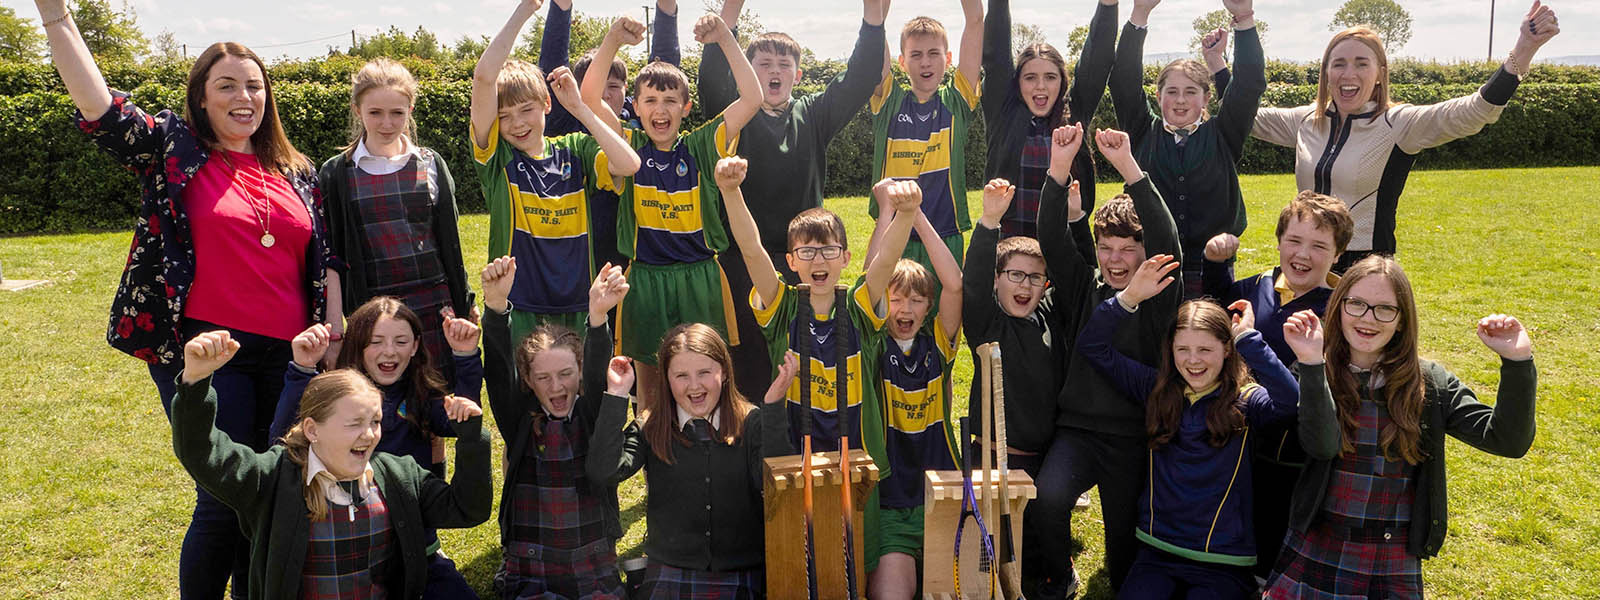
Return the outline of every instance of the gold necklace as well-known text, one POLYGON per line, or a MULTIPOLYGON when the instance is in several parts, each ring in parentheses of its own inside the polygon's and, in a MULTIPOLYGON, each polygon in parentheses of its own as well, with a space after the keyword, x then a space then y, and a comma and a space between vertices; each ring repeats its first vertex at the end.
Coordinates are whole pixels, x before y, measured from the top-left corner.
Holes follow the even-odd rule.
POLYGON ((234 176, 230 181, 230 188, 233 180, 238 180, 241 188, 245 191, 244 197, 263 232, 258 242, 264 247, 269 248, 275 245, 275 238, 270 232, 271 202, 267 194, 264 170, 257 174, 260 185, 258 189, 262 201, 266 204, 265 217, 262 216, 262 211, 257 208, 255 200, 249 193, 256 190, 251 190, 248 184, 239 176, 241 172, 232 162, 224 149, 223 154, 224 162, 230 169, 234 176))

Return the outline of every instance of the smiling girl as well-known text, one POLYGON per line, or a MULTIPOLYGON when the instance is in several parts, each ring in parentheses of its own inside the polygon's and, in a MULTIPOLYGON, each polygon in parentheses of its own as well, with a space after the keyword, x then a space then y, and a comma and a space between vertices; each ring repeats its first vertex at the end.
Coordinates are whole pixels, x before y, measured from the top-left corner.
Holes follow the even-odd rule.
MULTIPOLYGON (((451 318, 442 325, 450 350, 455 394, 451 393, 422 340, 422 319, 394 297, 382 296, 365 303, 349 317, 348 330, 351 342, 339 350, 335 365, 340 369, 350 369, 367 376, 382 394, 382 437, 375 450, 399 456, 408 456, 441 478, 445 468, 433 460, 435 444, 458 434, 450 416, 462 411, 480 411, 476 401, 483 382, 483 367, 477 351, 479 328, 465 319, 451 318)), ((284 388, 271 429, 273 439, 283 439, 304 407, 306 390, 317 372, 318 358, 327 353, 333 337, 328 325, 316 324, 292 340, 294 358, 284 375, 284 388)), ((472 598, 476 597, 450 559, 440 552, 437 536, 430 529, 426 533, 428 578, 424 598, 472 598)))
POLYGON ((1422 598, 1421 560, 1438 554, 1448 529, 1446 485, 1445 434, 1485 452, 1513 458, 1524 456, 1534 442, 1537 378, 1529 334, 1515 317, 1496 314, 1477 321, 1476 332, 1483 344, 1500 356, 1500 383, 1495 406, 1483 405, 1466 385, 1440 365, 1418 357, 1420 319, 1409 279, 1393 258, 1372 255, 1351 266, 1329 299, 1325 327, 1311 311, 1301 311, 1285 322, 1285 336, 1300 362, 1300 436, 1310 460, 1298 480, 1290 510, 1289 531, 1265 591, 1264 598, 1323 598, 1336 597, 1422 598))
POLYGON ((466 401, 449 406, 448 415, 459 435, 455 481, 447 483, 407 458, 377 451, 383 437, 383 394, 360 372, 343 368, 316 377, 307 384, 297 419, 280 444, 260 453, 231 440, 212 424, 217 412, 216 394, 209 386, 215 371, 236 356, 241 346, 225 329, 200 334, 187 343, 172 410, 173 445, 178 459, 199 485, 239 514, 249 533, 249 599, 282 599, 312 597, 419 597, 431 573, 426 561, 433 528, 471 528, 487 519, 491 510, 490 444, 476 405, 466 401))
POLYGON ((1396 207, 1418 152, 1476 133, 1498 119, 1528 71, 1537 50, 1561 31, 1554 11, 1536 0, 1520 24, 1518 41, 1502 66, 1476 93, 1429 105, 1396 104, 1391 98, 1388 60, 1381 38, 1366 26, 1351 27, 1336 34, 1325 48, 1315 104, 1290 108, 1260 108, 1251 134, 1264 142, 1296 148, 1296 187, 1339 198, 1348 206, 1356 226, 1354 238, 1333 271, 1342 272, 1367 254, 1395 254, 1396 207))
POLYGON ((1247 598, 1257 590, 1249 566, 1257 560, 1250 500, 1253 483, 1250 456, 1259 436, 1252 435, 1254 429, 1295 419, 1299 392, 1293 375, 1280 363, 1255 327, 1249 301, 1234 302, 1235 317, 1209 300, 1191 300, 1180 306, 1168 330, 1159 369, 1154 369, 1118 351, 1114 343, 1115 331, 1146 300, 1173 283, 1168 274, 1180 265, 1170 255, 1157 255, 1143 262, 1126 289, 1101 303, 1080 333, 1077 352, 1131 398, 1144 400, 1148 441, 1148 469, 1139 503, 1136 537, 1142 542, 1118 598, 1247 598))
POLYGON ((324 162, 318 174, 328 218, 330 244, 349 267, 339 275, 344 299, 329 310, 333 336, 330 355, 337 355, 345 328, 342 317, 376 296, 395 296, 414 312, 423 325, 419 340, 440 370, 450 373, 441 309, 452 308, 455 314, 469 315, 472 300, 460 248, 453 180, 443 159, 432 150, 415 144, 416 124, 412 114, 418 87, 411 73, 398 62, 381 58, 366 63, 352 78, 351 119, 352 141, 343 151, 324 162))
POLYGON ((715 329, 695 322, 674 327, 663 338, 657 358, 664 374, 656 400, 642 405, 636 420, 624 428, 634 374, 632 361, 624 356, 610 359, 605 393, 585 469, 591 483, 614 485, 644 468, 647 503, 645 551, 649 562, 637 598, 751 599, 764 595, 764 522, 762 510, 762 459, 793 454, 788 438, 788 415, 782 402, 798 368, 794 353, 787 354, 759 408, 746 401, 736 388, 729 347, 715 329))

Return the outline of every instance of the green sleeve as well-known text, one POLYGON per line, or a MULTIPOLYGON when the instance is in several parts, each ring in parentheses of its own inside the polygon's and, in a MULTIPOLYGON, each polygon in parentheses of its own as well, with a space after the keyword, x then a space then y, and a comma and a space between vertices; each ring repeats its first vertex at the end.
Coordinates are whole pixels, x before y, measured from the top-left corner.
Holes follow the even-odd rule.
POLYGON ((1502 456, 1517 458, 1524 456, 1530 448, 1536 434, 1535 407, 1537 376, 1533 360, 1518 361, 1502 359, 1496 405, 1490 407, 1480 402, 1473 391, 1454 376, 1435 364, 1425 363, 1425 377, 1443 404, 1446 431, 1453 437, 1480 450, 1502 456))
POLYGON ((178 381, 172 404, 170 418, 174 451, 179 461, 199 486, 248 519, 264 509, 263 502, 270 500, 270 494, 265 493, 273 481, 279 461, 280 451, 257 453, 246 446, 233 441, 227 434, 214 426, 217 409, 217 395, 211 387, 211 377, 191 384, 178 381))
POLYGON ((860 345, 861 408, 859 412, 863 447, 879 467, 880 480, 891 475, 886 445, 887 424, 881 398, 876 383, 882 379, 877 360, 884 350, 885 336, 884 327, 887 319, 886 296, 878 306, 871 306, 870 293, 865 285, 865 281, 862 277, 851 290, 849 311, 860 345))
MULTIPOLYGON (((622 178, 617 211, 617 252, 631 259, 635 257, 635 244, 637 225, 633 195, 634 176, 622 178)), ((623 128, 623 136, 636 151, 644 148, 651 143, 647 136, 641 131, 629 128, 623 128)))
POLYGON ((1144 42, 1148 31, 1129 24, 1125 24, 1116 50, 1117 59, 1112 67, 1109 84, 1118 125, 1127 133, 1134 148, 1138 149, 1148 134, 1155 129, 1158 117, 1152 113, 1143 83, 1144 70, 1142 61, 1144 42))
POLYGON ((591 486, 598 488, 617 484, 629 478, 642 467, 648 449, 645 445, 637 422, 625 423, 629 406, 629 399, 607 394, 602 397, 601 406, 590 441, 588 453, 585 459, 585 472, 591 486))
POLYGON ((510 254, 512 221, 508 184, 504 170, 514 157, 514 149, 499 136, 499 123, 497 118, 488 133, 488 148, 477 147, 474 137, 469 131, 469 144, 472 148, 475 171, 478 177, 486 206, 490 215, 488 250, 489 260, 510 254))
POLYGON ((397 461, 415 468, 417 476, 423 477, 418 497, 423 519, 429 528, 469 528, 487 521, 492 514, 493 488, 491 473, 491 447, 488 432, 482 428, 484 418, 480 416, 452 424, 457 436, 455 448, 456 462, 454 475, 449 483, 428 473, 413 461, 397 461))
POLYGON ((703 234, 708 247, 715 252, 721 252, 729 248, 729 236, 722 222, 722 212, 720 191, 716 183, 714 173, 717 162, 721 159, 736 154, 737 137, 729 136, 722 114, 718 115, 685 135, 685 140, 699 170, 700 204, 703 234))
MULTIPOLYGON (((880 87, 878 92, 869 100, 869 108, 872 114, 873 148, 873 155, 868 186, 873 185, 883 178, 883 171, 887 156, 888 130, 907 90, 890 76, 880 87)), ((876 201, 869 192, 866 198, 868 214, 875 220, 879 214, 876 201)))
POLYGON ((1342 434, 1335 406, 1326 377, 1326 364, 1310 365, 1300 364, 1295 367, 1298 373, 1300 393, 1297 430, 1303 451, 1313 460, 1331 460, 1340 453, 1342 434))
POLYGON ((744 441, 750 478, 754 489, 759 490, 764 487, 764 458, 787 456, 797 454, 790 441, 788 412, 785 400, 771 404, 762 403, 746 417, 744 441))
POLYGON ((776 375, 778 366, 782 364, 784 354, 790 349, 789 326, 798 311, 797 289, 784 283, 779 288, 780 295, 772 305, 760 308, 755 308, 755 302, 758 297, 757 291, 752 290, 749 298, 744 300, 750 303, 757 323, 761 328, 773 367, 771 375, 776 375))

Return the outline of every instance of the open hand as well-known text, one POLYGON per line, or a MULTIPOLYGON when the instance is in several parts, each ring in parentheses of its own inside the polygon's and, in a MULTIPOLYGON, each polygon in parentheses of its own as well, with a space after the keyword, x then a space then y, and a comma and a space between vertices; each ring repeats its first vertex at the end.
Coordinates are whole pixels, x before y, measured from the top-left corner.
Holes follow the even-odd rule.
MULTIPOLYGON (((450 307, 446 307, 439 311, 444 320, 442 329, 448 344, 453 352, 465 355, 473 353, 477 350, 481 333, 480 327, 471 320, 457 317, 450 307)), ((443 360, 443 357, 436 357, 437 360, 443 360)))
POLYGON ((1226 306, 1231 314, 1231 328, 1232 334, 1236 337, 1246 332, 1254 330, 1255 320, 1252 304, 1247 300, 1240 299, 1226 306))
POLYGON ((447 417, 454 422, 462 422, 482 414, 482 410, 479 404, 471 399, 453 395, 443 397, 443 404, 447 417))
POLYGON ((602 268, 591 286, 589 293, 589 313, 591 317, 604 315, 620 303, 629 290, 629 285, 624 275, 623 269, 619 266, 606 263, 602 268))
POLYGON ((231 338, 231 334, 225 329, 200 333, 184 345, 184 368, 181 374, 181 380, 187 384, 192 384, 208 377, 234 357, 240 347, 239 342, 231 338))
POLYGON ((574 107, 583 105, 578 84, 567 66, 560 66, 547 75, 551 93, 563 106, 574 107))
POLYGON ((1148 258, 1142 262, 1130 280, 1125 289, 1118 293, 1124 304, 1135 306, 1156 295, 1169 286, 1175 279, 1169 275, 1181 264, 1171 255, 1159 254, 1148 258))
POLYGON ((1502 314, 1494 314, 1478 320, 1476 332, 1480 340, 1489 348, 1507 360, 1527 360, 1532 358, 1531 340, 1526 330, 1517 318, 1502 314))
MULTIPOLYGON (((774 379, 763 399, 764 404, 774 404, 784 399, 798 372, 798 355, 791 351, 786 353, 774 379)), ((805 385, 809 385, 809 382, 801 382, 805 385)))
POLYGON ((508 296, 513 284, 516 267, 515 257, 504 256, 495 259, 484 267, 481 273, 481 283, 484 293, 484 303, 490 309, 497 312, 505 312, 509 305, 508 296))
POLYGON ((982 219, 986 224, 997 225, 1008 209, 1015 194, 1015 186, 1005 179, 996 178, 989 181, 983 188, 982 203, 982 219))
POLYGON ((1313 311, 1307 309, 1295 313, 1286 319, 1283 326, 1284 339, 1295 355, 1297 362, 1303 365, 1319 365, 1323 364, 1324 336, 1320 318, 1313 311))

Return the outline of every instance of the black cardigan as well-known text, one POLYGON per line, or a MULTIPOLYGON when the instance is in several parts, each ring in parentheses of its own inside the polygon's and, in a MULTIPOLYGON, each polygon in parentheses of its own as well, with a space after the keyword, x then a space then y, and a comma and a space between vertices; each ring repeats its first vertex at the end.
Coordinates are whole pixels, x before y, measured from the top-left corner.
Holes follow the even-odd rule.
MULTIPOLYGON (((327 216, 329 244, 335 255, 342 258, 341 284, 344 312, 347 316, 373 297, 362 266, 366 259, 359 228, 359 210, 347 200, 350 196, 347 174, 352 163, 351 152, 347 150, 327 159, 319 169, 319 186, 327 216)), ((471 312, 473 297, 464 267, 457 224, 457 211, 454 199, 454 183, 446 164, 433 150, 418 147, 424 160, 432 160, 436 176, 435 187, 438 195, 433 216, 434 234, 450 293, 456 315, 467 315, 471 312)))

